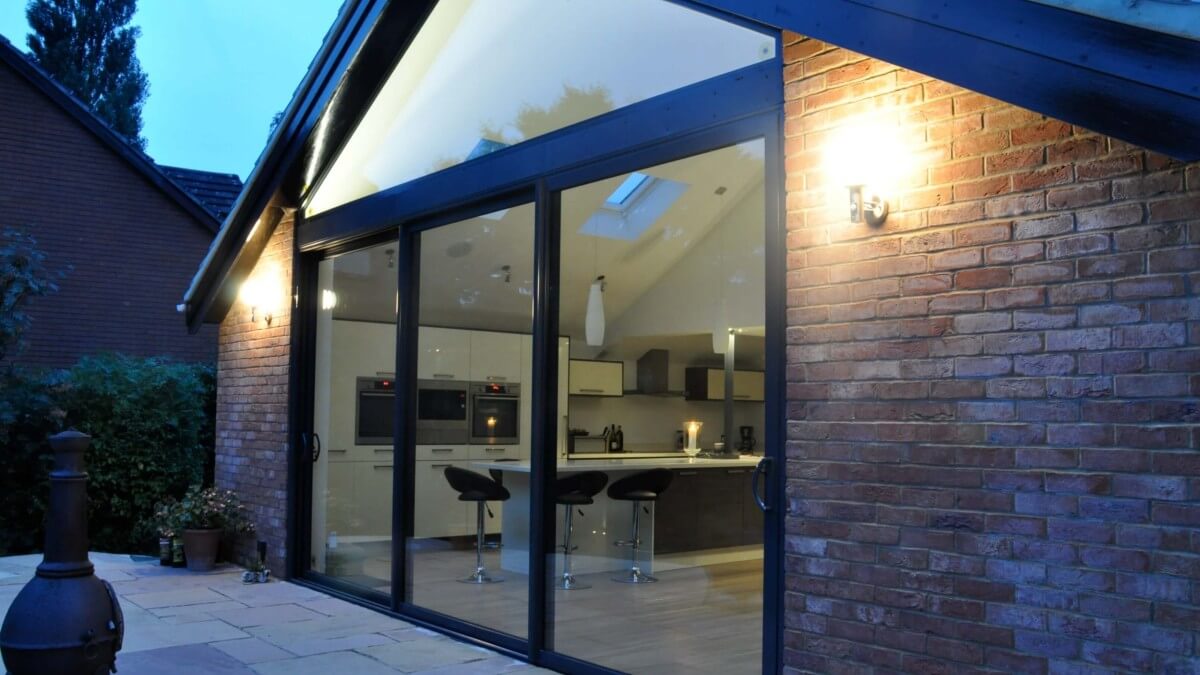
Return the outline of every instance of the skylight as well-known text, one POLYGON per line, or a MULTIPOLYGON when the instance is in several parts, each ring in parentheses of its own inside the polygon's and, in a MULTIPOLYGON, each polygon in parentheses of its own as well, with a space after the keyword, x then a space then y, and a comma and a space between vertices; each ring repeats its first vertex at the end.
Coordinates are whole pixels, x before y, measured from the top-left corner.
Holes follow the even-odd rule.
POLYGON ((585 235, 628 241, 636 241, 657 222, 688 188, 687 184, 662 178, 651 177, 645 174, 633 173, 623 181, 620 185, 583 224, 579 232, 585 235))
POLYGON ((646 175, 638 172, 632 172, 616 189, 605 201, 606 205, 613 207, 623 207, 637 191, 650 178, 646 175))

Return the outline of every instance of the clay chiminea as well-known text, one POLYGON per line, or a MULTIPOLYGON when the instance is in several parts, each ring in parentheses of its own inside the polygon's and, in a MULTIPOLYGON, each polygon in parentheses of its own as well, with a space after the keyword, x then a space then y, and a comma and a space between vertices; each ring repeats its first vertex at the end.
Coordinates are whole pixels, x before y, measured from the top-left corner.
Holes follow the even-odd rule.
POLYGON ((90 444, 90 437, 72 429, 50 437, 49 442, 55 454, 55 467, 50 474, 50 494, 43 562, 38 566, 35 577, 24 586, 12 603, 0 628, 0 652, 5 666, 12 675, 56 674, 69 675, 97 675, 115 672, 115 655, 121 649, 124 630, 123 615, 114 591, 109 583, 95 576, 93 566, 88 557, 86 474, 84 470, 84 452, 90 444))

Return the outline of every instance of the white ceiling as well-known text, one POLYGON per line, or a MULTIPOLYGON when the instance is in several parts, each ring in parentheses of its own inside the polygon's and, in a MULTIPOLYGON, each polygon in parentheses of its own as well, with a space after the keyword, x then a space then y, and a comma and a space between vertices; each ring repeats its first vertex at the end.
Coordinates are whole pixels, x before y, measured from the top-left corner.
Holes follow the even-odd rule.
MULTIPOLYGON (((598 273, 606 276, 605 311, 610 326, 676 266, 693 265, 715 284, 724 283, 723 270, 731 264, 720 255, 693 255, 701 242, 732 212, 762 214, 761 203, 748 211, 742 202, 762 201, 763 173, 762 141, 755 141, 641 170, 651 176, 674 181, 687 187, 671 207, 633 242, 579 233, 582 226, 628 174, 623 174, 565 191, 562 196, 561 315, 560 332, 581 339, 588 287, 598 273)), ((421 234, 421 323, 486 330, 531 332, 532 314, 534 207, 528 203, 505 211, 444 226, 421 234), (508 265, 507 280, 501 267, 508 265)), ((335 259, 334 285, 337 296, 336 318, 382 321, 394 320, 396 269, 388 263, 393 244, 386 244, 335 259)), ((751 222, 739 244, 758 237, 749 247, 760 254, 749 264, 760 264, 763 224, 751 222)), ((688 295, 709 293, 713 289, 704 282, 686 290, 688 295)), ((624 335, 635 335, 636 329, 625 326, 624 335)))

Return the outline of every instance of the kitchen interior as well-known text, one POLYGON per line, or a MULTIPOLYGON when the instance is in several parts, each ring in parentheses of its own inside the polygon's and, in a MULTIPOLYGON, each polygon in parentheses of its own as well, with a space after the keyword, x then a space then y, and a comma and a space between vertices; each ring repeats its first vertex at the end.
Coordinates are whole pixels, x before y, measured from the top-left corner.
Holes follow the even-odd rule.
MULTIPOLYGON (((763 518, 755 500, 753 473, 764 448, 765 347, 763 143, 751 141, 562 191, 556 457, 562 491, 554 526, 560 547, 550 555, 555 650, 628 672, 757 672, 761 639, 763 518), (636 482, 670 475, 649 492, 636 482)), ((528 629, 528 529, 531 440, 534 205, 522 204, 422 232, 419 236, 419 288, 415 442, 414 537, 398 547, 391 540, 396 292, 400 262, 393 242, 326 259, 320 266, 321 305, 317 323, 314 425, 325 449, 314 466, 313 569, 384 594, 390 592, 393 553, 408 554, 412 604, 524 638, 528 629)))

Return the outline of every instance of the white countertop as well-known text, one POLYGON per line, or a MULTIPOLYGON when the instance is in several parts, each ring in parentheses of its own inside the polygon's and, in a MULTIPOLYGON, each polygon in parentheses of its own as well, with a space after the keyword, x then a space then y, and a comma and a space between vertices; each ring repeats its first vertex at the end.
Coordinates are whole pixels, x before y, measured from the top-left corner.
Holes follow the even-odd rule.
MULTIPOLYGON (((755 467, 762 457, 751 455, 742 455, 735 459, 718 459, 675 457, 633 457, 577 460, 579 459, 559 460, 557 467, 557 473, 569 473, 593 470, 606 471, 633 471, 660 468, 678 469, 697 468, 705 469, 726 467, 731 468, 755 467)), ((471 463, 472 467, 478 469, 492 469, 521 473, 531 473, 531 463, 525 460, 517 462, 480 461, 471 463)))

